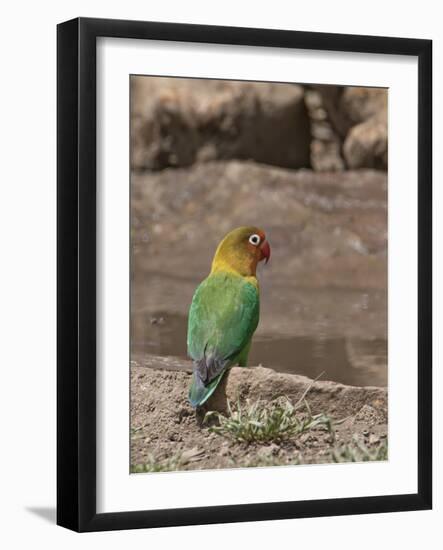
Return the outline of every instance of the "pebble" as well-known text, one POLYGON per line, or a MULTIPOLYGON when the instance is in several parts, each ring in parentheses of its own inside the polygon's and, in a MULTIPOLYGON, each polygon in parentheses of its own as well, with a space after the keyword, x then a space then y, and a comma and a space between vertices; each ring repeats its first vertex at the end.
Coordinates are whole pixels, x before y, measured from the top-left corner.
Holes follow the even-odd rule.
POLYGON ((220 457, 221 456, 225 456, 229 454, 229 445, 225 444, 221 447, 221 448, 219 452, 220 457))

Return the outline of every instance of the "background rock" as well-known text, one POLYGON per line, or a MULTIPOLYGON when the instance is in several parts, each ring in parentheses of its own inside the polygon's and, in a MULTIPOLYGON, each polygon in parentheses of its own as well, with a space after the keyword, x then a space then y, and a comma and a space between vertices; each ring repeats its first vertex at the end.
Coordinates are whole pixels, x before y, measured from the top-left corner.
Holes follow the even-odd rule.
POLYGON ((328 118, 327 112, 324 108, 321 94, 316 89, 307 89, 305 93, 305 101, 307 106, 311 124, 311 132, 312 136, 310 149, 311 155, 311 164, 313 169, 320 172, 341 171, 345 169, 345 164, 342 154, 342 140, 328 118))
POLYGON ((296 168, 309 166, 310 128, 304 101, 304 89, 298 85, 197 79, 135 77, 131 77, 132 166, 136 170, 157 170, 167 167, 189 166, 193 163, 219 159, 252 159, 259 162, 286 167, 296 168))
POLYGON ((344 143, 343 151, 346 162, 349 168, 354 169, 362 167, 366 167, 378 169, 386 169, 388 161, 388 138, 386 120, 386 116, 374 116, 366 121, 356 125, 349 132, 344 143))
POLYGON ((387 91, 385 88, 363 87, 343 87, 340 99, 340 108, 349 121, 353 125, 363 122, 373 117, 382 115, 387 108, 387 91))
POLYGON ((322 104, 335 131, 343 141, 343 156, 347 166, 352 169, 363 168, 387 169, 388 155, 387 111, 388 93, 386 89, 382 88, 351 87, 316 85, 315 89, 321 96, 322 104))

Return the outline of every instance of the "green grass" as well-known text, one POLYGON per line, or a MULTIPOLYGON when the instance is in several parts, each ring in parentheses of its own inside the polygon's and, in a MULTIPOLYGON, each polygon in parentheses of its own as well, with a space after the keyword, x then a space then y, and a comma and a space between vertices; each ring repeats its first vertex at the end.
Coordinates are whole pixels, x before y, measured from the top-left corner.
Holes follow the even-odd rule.
POLYGON ((331 456, 332 460, 337 463, 352 462, 383 461, 388 459, 388 444, 386 440, 377 447, 369 449, 362 443, 355 439, 353 444, 344 445, 332 451, 331 456))
POLYGON ((238 400, 235 406, 228 402, 228 412, 227 416, 215 411, 207 412, 204 419, 206 423, 215 418, 218 424, 210 427, 209 430, 213 432, 236 441, 251 443, 252 442, 262 442, 279 441, 300 435, 313 428, 321 426, 333 434, 331 419, 325 414, 312 415, 310 408, 304 398, 307 392, 305 392, 300 400, 294 405, 286 398, 281 398, 271 403, 265 403, 259 400, 253 403, 247 401, 243 407, 238 400))

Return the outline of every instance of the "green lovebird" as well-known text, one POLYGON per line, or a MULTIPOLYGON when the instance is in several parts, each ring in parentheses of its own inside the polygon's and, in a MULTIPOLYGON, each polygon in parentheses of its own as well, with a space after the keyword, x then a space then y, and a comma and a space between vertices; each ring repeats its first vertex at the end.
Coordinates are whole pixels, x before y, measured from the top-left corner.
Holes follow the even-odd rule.
POLYGON ((196 289, 189 312, 187 341, 188 353, 194 364, 192 381, 189 391, 189 400, 193 407, 202 406, 213 393, 226 371, 233 365, 246 366, 252 336, 257 327, 259 319, 259 289, 256 273, 257 263, 264 259, 268 261, 270 257, 270 247, 263 231, 256 227, 239 227, 226 235, 217 248, 209 275, 196 289))

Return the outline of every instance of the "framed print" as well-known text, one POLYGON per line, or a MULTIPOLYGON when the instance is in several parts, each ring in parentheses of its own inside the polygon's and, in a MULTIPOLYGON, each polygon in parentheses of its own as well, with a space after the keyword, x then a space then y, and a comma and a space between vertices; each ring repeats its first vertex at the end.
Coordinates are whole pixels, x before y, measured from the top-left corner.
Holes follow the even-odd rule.
POLYGON ((91 531, 429 509, 432 504, 431 306, 432 44, 427 40, 78 18, 58 25, 58 432, 58 524, 77 531, 91 531))

